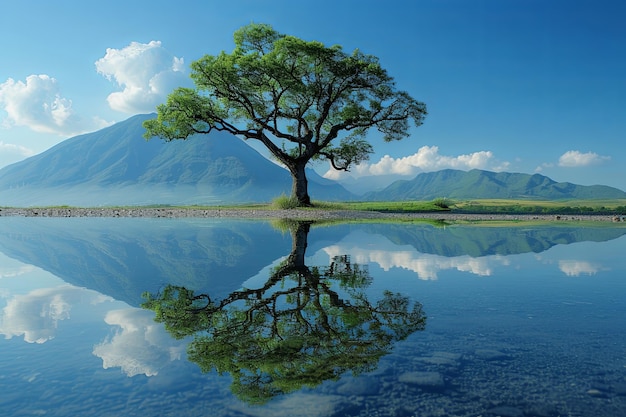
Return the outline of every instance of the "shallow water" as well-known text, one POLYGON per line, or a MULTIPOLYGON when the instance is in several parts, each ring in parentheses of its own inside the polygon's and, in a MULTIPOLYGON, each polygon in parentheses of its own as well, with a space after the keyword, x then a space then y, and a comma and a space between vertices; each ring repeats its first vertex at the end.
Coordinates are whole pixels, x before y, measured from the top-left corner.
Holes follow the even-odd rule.
POLYGON ((613 225, 588 227, 560 224, 505 227, 363 224, 324 226, 278 225, 262 221, 202 219, 70 219, 0 218, 0 373, 0 415, 187 416, 498 416, 626 416, 626 228, 613 225), (156 309, 163 322, 154 322, 156 309))

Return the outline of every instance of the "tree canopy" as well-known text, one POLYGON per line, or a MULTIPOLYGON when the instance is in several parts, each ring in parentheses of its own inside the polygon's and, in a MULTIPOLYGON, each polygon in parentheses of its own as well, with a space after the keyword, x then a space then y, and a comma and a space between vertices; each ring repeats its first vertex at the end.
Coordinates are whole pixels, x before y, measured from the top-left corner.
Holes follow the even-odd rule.
POLYGON ((381 132, 385 141, 399 140, 409 136, 410 120, 417 126, 421 125, 427 113, 425 104, 413 99, 407 92, 397 90, 393 79, 381 66, 377 57, 365 54, 358 50, 346 54, 340 46, 328 46, 316 41, 307 41, 277 32, 267 24, 249 24, 234 33, 235 49, 230 53, 222 52, 217 55, 207 55, 191 64, 191 76, 196 88, 178 88, 169 95, 166 103, 157 107, 157 118, 144 122, 146 139, 156 136, 166 140, 185 139, 194 134, 208 133, 213 130, 226 131, 244 138, 261 142, 277 160, 289 170, 293 179, 292 195, 300 205, 311 205, 305 168, 311 160, 327 160, 337 170, 348 170, 353 165, 367 160, 374 149, 366 139, 367 133, 372 127, 381 132))

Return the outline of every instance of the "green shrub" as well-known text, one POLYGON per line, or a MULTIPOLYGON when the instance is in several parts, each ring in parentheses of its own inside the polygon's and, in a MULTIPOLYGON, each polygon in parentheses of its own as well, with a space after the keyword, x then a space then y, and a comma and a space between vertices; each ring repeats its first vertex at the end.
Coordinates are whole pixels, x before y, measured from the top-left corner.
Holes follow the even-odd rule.
POLYGON ((272 200, 272 207, 276 209, 293 209, 298 207, 298 202, 297 198, 293 197, 289 197, 282 193, 281 195, 272 200))
POLYGON ((438 207, 444 209, 448 209, 450 208, 450 204, 447 198, 438 198, 434 200, 433 199, 433 204, 438 207))

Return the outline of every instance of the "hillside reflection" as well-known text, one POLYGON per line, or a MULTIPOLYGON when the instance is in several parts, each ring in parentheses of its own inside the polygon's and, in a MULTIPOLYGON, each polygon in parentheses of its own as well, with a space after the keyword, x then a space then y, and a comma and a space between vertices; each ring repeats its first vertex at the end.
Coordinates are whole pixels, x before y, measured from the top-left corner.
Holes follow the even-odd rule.
POLYGON ((209 294, 196 292, 182 286, 169 285, 157 294, 144 294, 145 301, 141 306, 156 312, 155 320, 164 323, 167 330, 177 339, 192 337, 188 350, 188 359, 198 364, 203 372, 229 373, 233 379, 231 390, 238 398, 253 404, 264 403, 273 397, 307 387, 314 387, 326 380, 335 380, 347 372, 357 374, 375 369, 381 356, 390 352, 395 342, 404 339, 414 332, 425 329, 426 317, 420 304, 403 295, 386 290, 376 302, 369 299, 364 290, 373 282, 367 268, 352 262, 348 254, 334 256, 329 265, 311 266, 305 263, 308 234, 311 226, 310 222, 290 222, 286 225, 292 237, 292 249, 288 256, 271 271, 265 283, 257 288, 243 288, 218 301, 209 294))

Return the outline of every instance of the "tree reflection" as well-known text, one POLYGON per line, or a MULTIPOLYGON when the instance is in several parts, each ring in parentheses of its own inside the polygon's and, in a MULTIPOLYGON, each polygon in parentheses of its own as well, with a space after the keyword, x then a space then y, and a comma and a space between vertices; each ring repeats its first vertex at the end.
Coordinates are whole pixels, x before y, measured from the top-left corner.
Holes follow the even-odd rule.
POLYGON ((145 300, 142 306, 156 313, 156 321, 164 323, 168 331, 176 338, 194 337, 188 347, 188 358, 199 365, 203 372, 214 370, 220 373, 229 373, 233 379, 231 387, 234 394, 244 401, 260 404, 277 395, 287 393, 305 387, 313 387, 326 380, 333 380, 349 370, 355 374, 375 369, 379 359, 391 350, 393 342, 404 339, 413 332, 424 329, 426 319, 420 303, 412 303, 406 296, 386 290, 377 302, 370 302, 364 291, 373 281, 366 268, 351 262, 349 255, 335 256, 329 266, 306 266, 305 259, 308 233, 312 222, 293 222, 288 225, 292 236, 292 250, 288 257, 272 270, 265 284, 259 288, 237 290, 221 301, 212 300, 208 294, 196 294, 191 290, 178 286, 167 286, 159 294, 144 294, 145 300))

